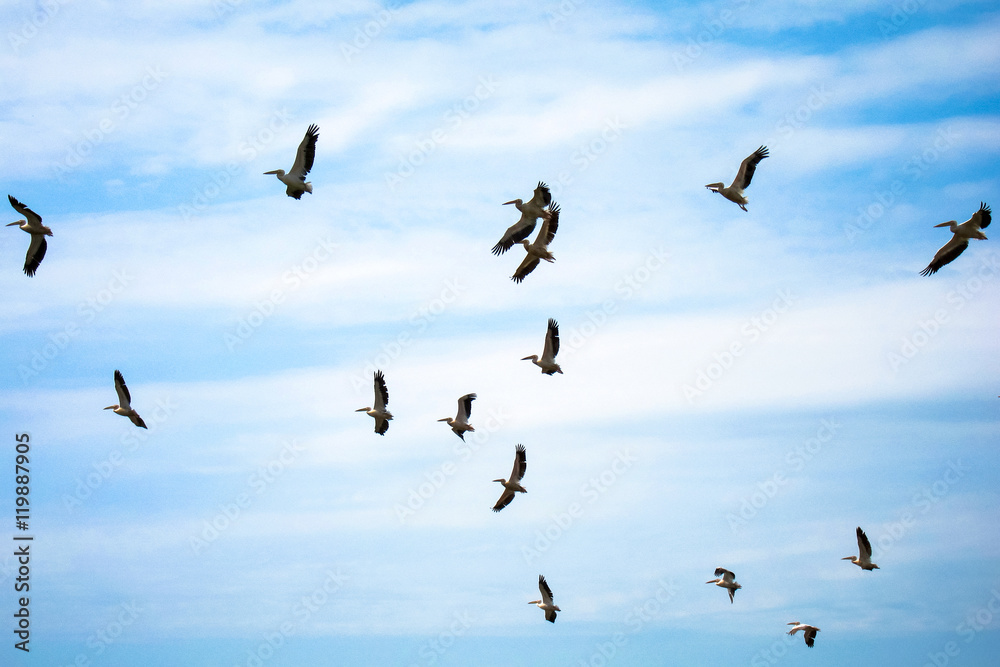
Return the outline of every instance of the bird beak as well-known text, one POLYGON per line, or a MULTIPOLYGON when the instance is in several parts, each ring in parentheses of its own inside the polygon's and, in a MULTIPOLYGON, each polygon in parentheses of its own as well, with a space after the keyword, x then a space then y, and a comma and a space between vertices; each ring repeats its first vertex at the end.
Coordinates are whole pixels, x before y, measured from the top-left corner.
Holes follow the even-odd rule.
POLYGON ((361 408, 359 409, 358 409, 354 412, 368 412, 366 411, 370 408, 361 408))
POLYGON ((278 170, 274 170, 272 171, 264 172, 264 175, 273 175, 278 173, 278 170))
POLYGON ((444 418, 436 420, 439 422, 447 422, 449 418, 444 418))
POLYGON ((119 407, 115 405, 111 405, 113 406, 110 406, 103 408, 104 410, 113 409, 117 407, 119 407))
POLYGON ((513 204, 517 201, 515 200, 510 200, 512 201, 504 202, 503 205, 508 205, 513 204))
POLYGON ((522 360, 531 360, 531 357, 529 356, 527 357, 520 359, 522 360))
POLYGON ((19 225, 20 223, 20 221, 14 221, 16 222, 9 223, 6 225, 4 226, 10 226, 19 225))
POLYGON ((853 560, 853 556, 849 556, 847 557, 843 557, 842 560, 853 560))
POLYGON ((947 227, 955 221, 950 221, 948 222, 941 223, 933 226, 936 228, 945 227, 947 227))

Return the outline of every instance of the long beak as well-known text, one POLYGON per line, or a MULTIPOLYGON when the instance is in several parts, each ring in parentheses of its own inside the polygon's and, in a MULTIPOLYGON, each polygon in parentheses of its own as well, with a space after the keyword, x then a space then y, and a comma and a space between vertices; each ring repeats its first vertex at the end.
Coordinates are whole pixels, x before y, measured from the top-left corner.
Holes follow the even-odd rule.
POLYGON ((530 360, 533 358, 530 356, 520 359, 523 360, 530 360))
POLYGON ((356 412, 366 412, 371 408, 366 407, 365 408, 361 408, 356 410, 356 412))
POLYGON ((853 556, 849 556, 847 557, 843 557, 842 560, 854 560, 854 558, 853 556))
POLYGON ((6 225, 4 226, 9 226, 20 225, 21 223, 21 221, 14 221, 16 222, 9 223, 6 225))
POLYGON ((503 205, 508 205, 516 203, 516 200, 510 200, 512 201, 504 202, 503 205))
POLYGON ((945 227, 947 227, 954 223, 956 221, 950 221, 948 222, 941 223, 933 226, 936 228, 945 227))
POLYGON ((527 603, 529 604, 537 604, 541 602, 541 600, 534 600, 536 601, 531 601, 527 603))
POLYGON ((277 174, 279 170, 274 170, 272 171, 264 172, 264 175, 272 175, 277 174))
POLYGON ((118 408, 120 406, 116 405, 111 405, 113 406, 110 406, 103 408, 105 410, 118 408))
POLYGON ((443 418, 441 419, 436 420, 440 422, 445 422, 449 421, 450 418, 443 418))

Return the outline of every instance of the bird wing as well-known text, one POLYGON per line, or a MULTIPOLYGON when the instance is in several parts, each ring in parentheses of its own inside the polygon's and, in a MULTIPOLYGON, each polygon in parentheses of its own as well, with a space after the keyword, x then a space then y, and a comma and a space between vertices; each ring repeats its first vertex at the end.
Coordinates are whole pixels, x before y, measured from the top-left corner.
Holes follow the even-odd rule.
POLYGON ((979 210, 973 215, 971 219, 980 229, 984 229, 988 227, 991 221, 991 208, 982 202, 979 210))
POLYGON ((548 210, 550 215, 544 221, 537 237, 535 243, 543 242, 546 246, 551 244, 558 229, 560 209, 559 204, 552 204, 548 210))
POLYGON ((524 445, 518 444, 516 448, 516 453, 512 471, 510 477, 510 481, 520 481, 523 477, 526 471, 526 451, 524 445))
POLYGON ((517 283, 522 282, 526 276, 532 272, 538 265, 540 261, 538 257, 530 254, 527 254, 513 274, 512 279, 517 283))
POLYGON ((551 203, 551 194, 547 185, 543 182, 539 181, 537 187, 535 188, 531 202, 540 209, 544 208, 551 203))
POLYGON ((813 647, 816 635, 817 629, 809 625, 804 631, 804 637, 807 647, 813 647))
POLYGON ((375 421, 375 432, 380 435, 384 435, 389 427, 389 422, 387 419, 377 418, 375 421))
POLYGON ((769 156, 768 149, 764 146, 760 146, 756 151, 742 161, 737 177, 733 183, 739 188, 744 189, 749 186, 758 164, 761 160, 769 156))
POLYGON ((315 155, 315 148, 318 137, 318 126, 312 123, 307 129, 303 139, 298 148, 295 161, 289 174, 303 181, 313 166, 315 155))
POLYGON ((552 605, 553 596, 548 584, 543 575, 539 575, 539 579, 538 583, 542 598, 543 603, 547 605, 552 605))
POLYGON ((10 195, 8 195, 9 202, 16 211, 22 215, 24 215, 29 223, 34 226, 41 224, 43 218, 10 195))
POLYGON ((968 246, 969 242, 967 238, 961 237, 956 234, 949 242, 939 249, 930 263, 920 274, 925 276, 934 274, 944 266, 953 261, 964 252, 968 246))
POLYGON ((37 269, 45 255, 47 248, 47 244, 44 234, 30 234, 31 238, 27 252, 23 269, 24 273, 30 277, 34 276, 37 269))
POLYGON ((715 571, 715 575, 718 577, 722 577, 724 582, 730 583, 734 581, 735 577, 734 573, 726 569, 719 567, 715 571))
POLYGON ((521 218, 515 223, 507 229, 503 236, 492 249, 493 255, 499 255, 509 250, 514 244, 519 243, 530 236, 536 225, 537 218, 526 214, 522 214, 521 218))
POLYGON ((492 509, 494 512, 498 512, 511 503, 515 495, 514 491, 504 488, 502 495, 492 509))
POLYGON ((856 531, 859 550, 860 559, 864 561, 869 560, 872 554, 872 549, 869 540, 863 530, 858 526, 856 531))
POLYGON ((560 344, 558 323, 551 317, 548 321, 548 325, 543 352, 543 359, 553 360, 559 351, 560 344))
POLYGON ((475 393, 471 393, 463 396, 458 400, 458 413, 455 421, 463 422, 467 422, 471 415, 471 411, 472 403, 477 397, 475 393))
POLYGON ((375 409, 379 411, 383 411, 389 402, 389 397, 383 373, 380 370, 375 373, 374 379, 375 409))
POLYGON ((147 428, 146 424, 138 414, 133 412, 129 417, 130 420, 135 426, 143 428, 147 428))
POLYGON ((554 623, 556 619, 557 613, 554 609, 546 610, 545 619, 548 621, 554 623))
POLYGON ((122 375, 119 370, 114 370, 114 377, 115 387, 119 400, 119 407, 126 409, 130 409, 130 394, 122 375))

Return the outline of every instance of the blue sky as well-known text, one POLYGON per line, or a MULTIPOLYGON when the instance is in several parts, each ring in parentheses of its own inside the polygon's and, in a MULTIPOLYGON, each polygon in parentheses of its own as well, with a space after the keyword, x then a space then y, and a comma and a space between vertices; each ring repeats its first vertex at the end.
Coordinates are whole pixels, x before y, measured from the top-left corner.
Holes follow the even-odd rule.
MULTIPOLYGON (((4 190, 38 212, 55 233, 34 279, 21 273, 28 236, 13 227, 0 233, 0 284, 7 305, 0 332, 9 461, 19 432, 31 435, 31 654, 2 645, 2 664, 93 665, 511 664, 843 665, 869 658, 888 664, 992 665, 1000 647, 999 250, 981 240, 933 277, 918 275, 950 235, 939 222, 968 219, 982 202, 998 207, 1000 16, 988 2, 792 2, 660 3, 278 2, 52 3, 5 4, 0 59, 4 190), (528 196, 541 179, 563 209, 553 263, 541 266, 518 286, 509 279, 524 251, 489 252, 517 213, 501 203, 528 196), (267 171, 288 166, 308 124, 321 127, 310 195, 296 202, 267 171), (747 213, 703 186, 733 179, 741 160, 763 143, 771 149, 754 176, 747 213), (561 323, 563 376, 545 377, 521 357, 540 353, 549 317, 561 323), (490 511, 519 443, 527 448, 526 493, 497 515, 490 511), (371 404, 374 369, 385 372, 394 420, 385 438, 357 408, 371 404), (146 431, 100 408, 115 402, 112 371, 123 372, 146 431), (439 423, 469 391, 478 394, 465 444, 439 423), (867 530, 880 571, 864 572, 839 558, 856 552, 855 527, 867 530), (532 606, 543 573, 563 611, 553 626, 532 606), (708 581, 718 565, 733 570, 742 586, 734 603, 708 581), (813 650, 783 632, 796 619, 822 628, 813 650)), ((0 608, 15 613, 15 558, 0 556, 0 608)), ((14 476, 6 475, 3 496, 14 507, 14 476)))

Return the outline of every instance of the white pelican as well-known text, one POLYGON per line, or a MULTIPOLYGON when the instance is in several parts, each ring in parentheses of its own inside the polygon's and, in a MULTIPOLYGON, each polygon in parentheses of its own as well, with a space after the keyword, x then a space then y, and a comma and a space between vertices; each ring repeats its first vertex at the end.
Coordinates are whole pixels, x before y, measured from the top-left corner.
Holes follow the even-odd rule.
POLYGON ((10 195, 8 195, 9 202, 18 213, 25 216, 26 220, 19 220, 5 225, 10 226, 17 225, 22 230, 30 234, 31 238, 27 252, 23 271, 28 277, 33 277, 47 250, 47 243, 44 236, 52 236, 52 232, 49 227, 42 225, 42 218, 10 195))
POLYGON ((550 216, 544 221, 534 242, 529 244, 526 239, 520 241, 527 253, 525 257, 512 276, 512 280, 519 283, 538 266, 541 259, 551 262, 555 261, 554 255, 546 248, 552 241, 558 229, 560 208, 556 203, 550 207, 550 216))
POLYGON ((119 400, 119 404, 106 407, 105 410, 112 409, 116 414, 128 417, 136 427, 147 428, 144 422, 137 412, 130 405, 131 400, 129 391, 119 370, 114 370, 114 377, 115 387, 119 400))
POLYGON ((443 418, 436 421, 446 421, 456 435, 458 435, 464 442, 464 432, 469 431, 475 431, 472 425, 468 423, 471 412, 472 401, 476 400, 477 396, 474 392, 463 396, 458 399, 458 411, 455 419, 449 418, 443 418))
POLYGON ((531 601, 527 604, 533 604, 545 611, 545 619, 550 622, 554 623, 557 615, 556 612, 561 611, 559 607, 553 604, 553 596, 544 576, 539 575, 538 585, 542 598, 539 600, 531 601))
POLYGON ((278 179, 287 186, 285 194, 299 200, 304 192, 313 193, 312 183, 304 181, 313 165, 315 156, 315 147, 319 135, 317 125, 311 124, 307 129, 304 137, 298 148, 293 166, 288 173, 281 169, 265 172, 265 175, 275 174, 278 179))
POLYGON ((384 435, 389 427, 389 420, 393 419, 392 414, 386 409, 389 399, 388 393, 383 373, 378 369, 374 376, 374 407, 366 407, 356 410, 356 412, 364 412, 375 419, 375 432, 380 435, 384 435))
POLYGON ((987 240, 986 236, 982 231, 991 223, 991 211, 990 207, 981 202, 981 207, 970 219, 960 225, 954 220, 936 225, 934 227, 948 227, 953 234, 952 239, 938 250, 931 262, 920 274, 926 276, 936 273, 939 269, 956 259, 968 247, 969 239, 987 240))
POLYGON ((739 205, 742 210, 747 211, 746 205, 748 201, 744 195, 744 191, 750 184, 758 163, 769 156, 767 146, 760 146, 756 151, 742 161, 738 174, 730 186, 725 188, 722 182, 705 185, 707 188, 720 194, 727 199, 739 205))
POLYGON ((553 319, 549 317, 547 331, 541 360, 537 355, 531 355, 520 360, 530 360, 536 365, 540 367, 543 374, 551 375, 555 373, 563 373, 559 365, 555 362, 555 358, 559 351, 560 344, 558 323, 553 319))
POLYGON ((811 648, 814 644, 816 633, 820 631, 819 628, 796 621, 787 623, 787 625, 791 625, 795 626, 787 633, 794 636, 796 632, 802 630, 804 634, 804 638, 806 646, 811 648))
POLYGON ((861 527, 857 527, 856 533, 859 550, 859 557, 850 556, 842 558, 842 560, 849 560, 863 569, 870 571, 874 569, 880 569, 878 565, 871 562, 872 549, 869 540, 861 527))
POLYGON ((526 471, 526 451, 523 445, 519 444, 516 447, 515 459, 509 480, 502 479, 496 479, 491 481, 500 483, 504 486, 504 491, 492 510, 497 513, 511 503, 515 496, 515 492, 526 493, 526 489, 519 483, 526 471))
POLYGON ((727 589, 732 604, 733 603, 735 591, 742 588, 741 585, 736 582, 734 573, 721 567, 717 567, 714 573, 718 578, 705 583, 709 584, 715 584, 720 587, 727 589))
POLYGON ((506 202, 502 205, 513 204, 522 213, 520 218, 513 226, 509 227, 501 239, 492 249, 492 254, 499 255, 509 250, 515 244, 527 238, 533 230, 539 217, 547 219, 552 213, 545 208, 551 205, 551 195, 548 186, 543 182, 539 181, 532 198, 526 203, 519 199, 506 202))

